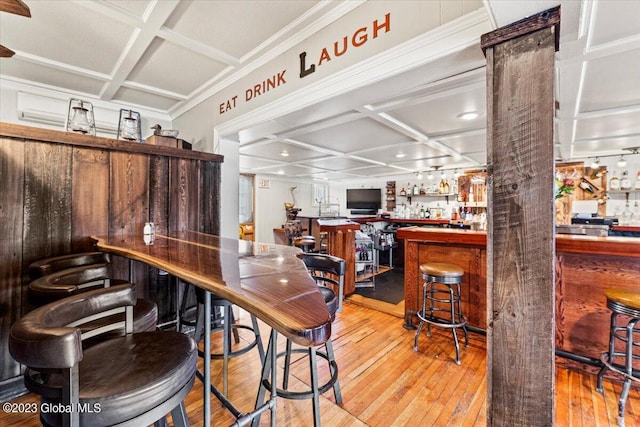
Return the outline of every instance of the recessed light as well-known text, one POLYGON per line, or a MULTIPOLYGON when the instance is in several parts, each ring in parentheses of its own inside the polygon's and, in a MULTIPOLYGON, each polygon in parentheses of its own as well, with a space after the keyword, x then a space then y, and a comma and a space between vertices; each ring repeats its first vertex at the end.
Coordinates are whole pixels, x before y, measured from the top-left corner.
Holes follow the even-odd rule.
POLYGON ((287 150, 283 150, 280 154, 282 157, 286 157, 290 155, 289 154, 287 150))
POLYGON ((406 156, 406 154, 402 152, 400 152, 395 155, 397 159, 398 158, 402 158, 406 156))
POLYGON ((280 175, 284 175, 284 171, 283 170, 279 170, 277 173, 280 175))
POLYGON ((461 120, 465 120, 468 121, 473 120, 479 117, 480 113, 476 111, 471 111, 469 112, 465 112, 458 115, 457 118, 461 120))

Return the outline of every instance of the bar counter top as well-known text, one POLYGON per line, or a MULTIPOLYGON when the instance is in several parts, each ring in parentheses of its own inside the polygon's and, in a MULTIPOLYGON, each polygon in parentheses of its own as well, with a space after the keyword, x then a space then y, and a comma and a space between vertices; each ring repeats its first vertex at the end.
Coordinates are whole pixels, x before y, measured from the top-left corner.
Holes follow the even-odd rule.
MULTIPOLYGON (((628 237, 606 236, 601 237, 595 236, 556 234, 556 251, 563 252, 593 254, 626 256, 640 258, 640 238, 628 237)), ((397 234, 398 239, 414 240, 428 242, 452 243, 485 246, 487 241, 487 233, 483 231, 477 231, 449 228, 406 227, 398 229, 397 234)))
POLYGON ((145 245, 142 235, 134 236, 94 237, 97 248, 106 252, 135 260, 160 269, 228 300, 251 313, 298 344, 306 346, 316 346, 326 342, 331 333, 331 321, 328 309, 316 284, 309 275, 303 263, 297 256, 301 251, 294 247, 223 238, 213 235, 189 231, 168 235, 156 235, 153 245, 145 245))

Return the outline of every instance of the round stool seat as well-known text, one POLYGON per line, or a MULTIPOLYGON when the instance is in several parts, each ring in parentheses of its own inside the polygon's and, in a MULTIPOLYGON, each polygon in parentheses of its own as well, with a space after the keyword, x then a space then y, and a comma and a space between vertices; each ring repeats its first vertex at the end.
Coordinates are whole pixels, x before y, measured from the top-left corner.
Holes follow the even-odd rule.
POLYGON ((426 263, 420 265, 420 271, 423 277, 428 276, 433 277, 435 282, 448 283, 449 280, 460 280, 464 274, 464 270, 457 265, 446 263, 426 263))
POLYGON ((294 238, 293 243, 293 245, 297 247, 302 249, 305 253, 311 250, 315 247, 316 242, 314 237, 312 236, 302 236, 300 237, 294 238))
MULTIPOLYGON (((178 332, 165 331, 160 340, 158 334, 151 332, 140 333, 114 339, 98 344, 83 352, 83 358, 79 365, 80 390, 79 397, 80 403, 90 408, 101 407, 99 412, 80 412, 80 425, 106 426, 116 424, 159 406, 169 399, 181 401, 190 390, 194 380, 197 359, 195 344, 191 338, 178 332), (109 366, 119 366, 118 372, 105 367, 105 360, 109 360, 109 366)), ((25 381, 29 389, 35 388, 42 396, 42 402, 53 404, 60 402, 60 376, 51 375, 46 377, 50 382, 40 383, 29 378, 25 381)), ((62 425, 59 413, 43 412, 40 417, 50 425, 62 425)))
POLYGON ((608 289, 604 291, 605 297, 606 297, 608 302, 613 303, 619 304, 632 309, 640 310, 640 292, 635 292, 626 290, 618 289, 608 289))

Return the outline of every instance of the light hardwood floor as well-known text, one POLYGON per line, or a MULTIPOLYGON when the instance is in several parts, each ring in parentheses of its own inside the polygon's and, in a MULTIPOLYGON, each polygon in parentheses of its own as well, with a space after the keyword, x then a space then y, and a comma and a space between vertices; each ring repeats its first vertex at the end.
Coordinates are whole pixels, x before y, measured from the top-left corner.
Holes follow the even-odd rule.
MULTIPOLYGON (((336 405, 331 390, 321 396, 322 424, 328 426, 485 426, 487 382, 485 337, 471 334, 469 348, 461 347, 461 367, 454 364, 455 352, 450 333, 436 328, 430 338, 423 332, 419 342, 419 351, 413 351, 414 332, 402 328, 402 318, 347 301, 333 324, 332 337, 340 371, 343 405, 336 405)), ((556 426, 616 426, 617 402, 621 388, 620 384, 606 381, 604 395, 595 391, 595 377, 560 368, 556 369, 556 426)), ((259 358, 255 350, 230 361, 229 397, 242 412, 253 408, 260 370, 259 358)), ((312 426, 311 401, 277 400, 277 424, 281 426, 312 426)), ((197 381, 187 400, 187 409, 192 427, 202 425, 202 385, 197 381)), ((627 404, 626 427, 640 425, 640 392, 633 388, 627 404)), ((37 416, 0 413, 0 426, 39 426, 37 416)), ((293 364, 290 389, 308 383, 308 364, 300 359, 293 364)), ((234 421, 231 415, 221 408, 214 397, 212 420, 214 426, 228 426, 234 421)), ((221 361, 213 361, 213 382, 219 385, 221 361)), ((15 402, 37 402, 37 396, 30 394, 17 398, 15 402)), ((320 363, 320 380, 327 379, 327 368, 320 363)), ((270 329, 261 324, 261 330, 266 344, 270 329)), ((261 425, 269 425, 269 413, 262 415, 261 425)), ((239 322, 249 322, 246 313, 240 313, 239 322)), ((284 338, 278 344, 284 348, 284 338)))

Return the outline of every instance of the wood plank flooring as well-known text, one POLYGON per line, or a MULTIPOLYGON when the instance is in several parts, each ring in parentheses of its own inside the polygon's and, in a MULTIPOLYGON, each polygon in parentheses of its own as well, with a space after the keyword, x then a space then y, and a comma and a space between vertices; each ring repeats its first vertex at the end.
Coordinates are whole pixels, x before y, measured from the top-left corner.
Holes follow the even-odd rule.
MULTIPOLYGON (((419 351, 413 352, 414 331, 404 330, 401 318, 347 301, 334 322, 332 336, 339 367, 343 404, 336 405, 331 389, 321 396, 322 423, 326 426, 486 426, 486 338, 471 333, 468 349, 461 345, 461 366, 455 365, 455 350, 449 332, 434 328, 431 338, 424 331, 419 340, 419 351)), ((558 367, 556 371, 555 418, 557 426, 616 426, 617 404, 622 384, 605 381, 604 395, 596 392, 596 377, 558 367)), ((260 369, 258 352, 254 350, 230 361, 229 384, 229 397, 241 411, 248 411, 254 406, 260 369)), ((277 400, 277 424, 281 426, 312 426, 311 400, 277 400)), ((186 402, 191 426, 202 426, 202 385, 198 380, 186 402)), ((632 388, 626 411, 626 427, 640 426, 640 391, 632 388)), ((0 412, 0 426, 39 426, 38 415, 7 414, 0 412)), ((290 390, 308 384, 308 364, 299 358, 292 364, 290 390)), ((216 399, 212 398, 213 411, 211 423, 215 426, 228 426, 234 421, 231 415, 220 407, 216 399)), ((213 360, 212 380, 221 388, 221 361, 213 360)), ((13 402, 38 402, 37 396, 28 393, 13 402)), ((319 362, 320 381, 328 379, 328 368, 319 362)), ((269 328, 261 324, 261 332, 266 345, 269 328)), ((240 312, 239 322, 250 323, 246 313, 240 312)), ((262 415, 261 425, 269 425, 270 415, 262 415)), ((280 339, 279 346, 284 348, 284 339, 280 339)), ((214 344, 221 340, 216 336, 214 344)))

